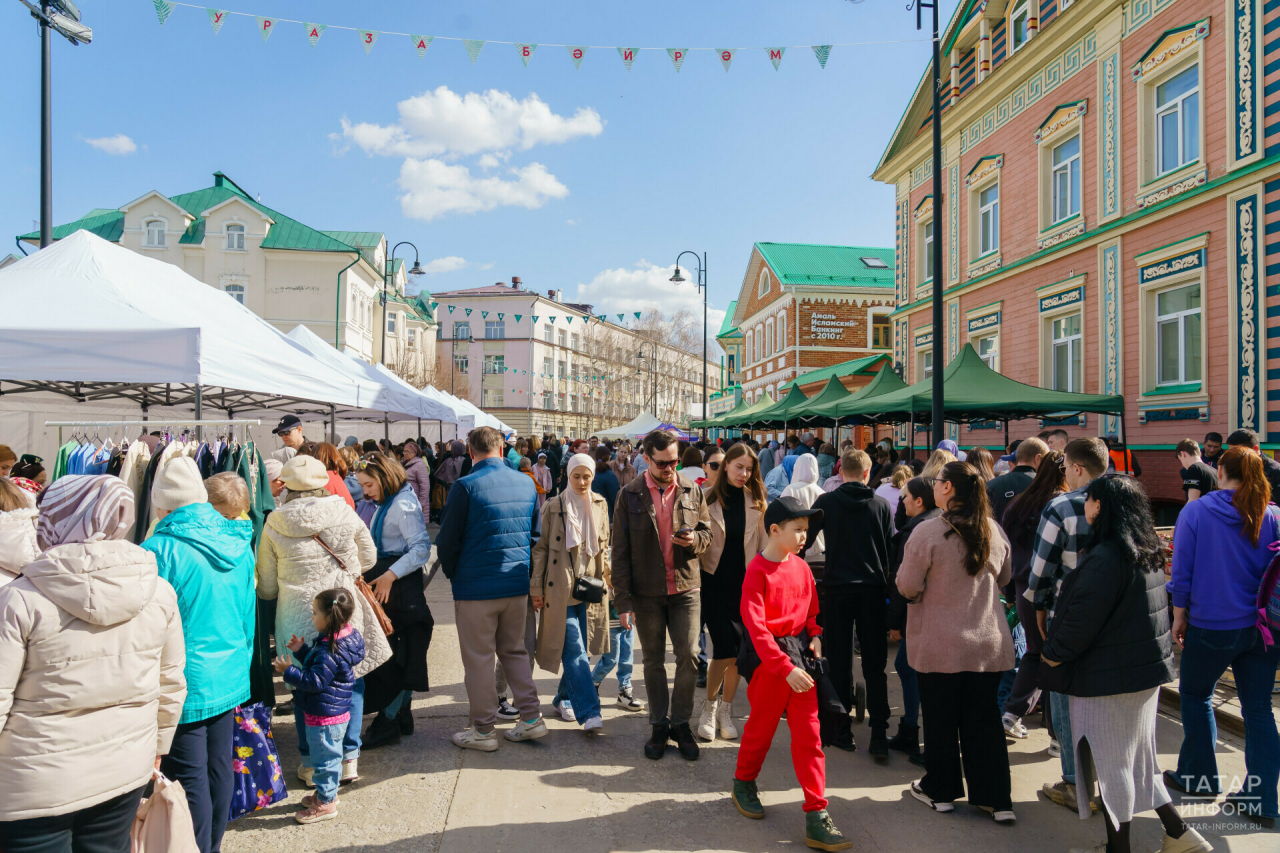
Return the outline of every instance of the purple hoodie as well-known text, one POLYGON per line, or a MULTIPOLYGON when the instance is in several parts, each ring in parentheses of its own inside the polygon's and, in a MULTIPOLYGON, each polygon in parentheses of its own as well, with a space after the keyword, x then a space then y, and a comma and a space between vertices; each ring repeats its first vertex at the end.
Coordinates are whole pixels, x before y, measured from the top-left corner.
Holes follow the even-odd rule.
POLYGON ((1212 630, 1236 630, 1253 626, 1257 620, 1256 597, 1262 577, 1274 554, 1270 547, 1277 537, 1277 507, 1268 506, 1256 548, 1243 534, 1243 522, 1231 501, 1235 490, 1218 490, 1186 505, 1181 511, 1174 531, 1172 579, 1166 586, 1175 607, 1190 607, 1189 619, 1191 626, 1212 630))

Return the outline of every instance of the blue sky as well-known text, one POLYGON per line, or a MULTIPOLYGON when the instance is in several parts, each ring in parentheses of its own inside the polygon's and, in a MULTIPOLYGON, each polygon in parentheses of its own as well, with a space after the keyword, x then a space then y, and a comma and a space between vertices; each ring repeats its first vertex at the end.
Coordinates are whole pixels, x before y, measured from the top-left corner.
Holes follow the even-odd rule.
MULTIPOLYGON (((368 29, 541 44, 526 68, 512 45, 487 43, 473 66, 461 42, 436 40, 420 61, 405 36, 382 35, 367 56, 355 32, 329 29, 312 49, 300 24, 281 23, 265 44, 252 17, 230 17, 216 38, 204 9, 179 6, 161 27, 150 0, 79 1, 95 43, 75 48, 54 38, 55 223, 69 221, 96 207, 116 207, 153 189, 170 195, 210 185, 213 171, 223 170, 265 203, 317 228, 384 231, 394 240, 412 240, 436 273, 421 280, 434 291, 490 284, 519 274, 527 286, 596 302, 602 312, 701 306, 691 287, 667 285, 665 270, 683 248, 708 252, 711 305, 722 309, 736 296, 754 240, 892 246, 892 190, 868 178, 930 54, 912 14, 897 0, 652 0, 639 4, 600 0, 342 3, 335 0, 235 0, 228 10, 368 29), (716 53, 692 50, 677 74, 665 51, 642 51, 629 72, 613 49, 590 49, 577 72, 563 44, 692 47, 800 45, 899 40, 909 43, 834 48, 824 71, 809 48, 790 47, 776 72, 764 51, 742 49, 726 74, 716 53)), ((11 0, 0 6, 0 102, 8 129, 0 138, 0 225, 9 243, 38 217, 39 45, 26 10, 11 0)), ((943 0, 944 22, 956 2, 943 0)))

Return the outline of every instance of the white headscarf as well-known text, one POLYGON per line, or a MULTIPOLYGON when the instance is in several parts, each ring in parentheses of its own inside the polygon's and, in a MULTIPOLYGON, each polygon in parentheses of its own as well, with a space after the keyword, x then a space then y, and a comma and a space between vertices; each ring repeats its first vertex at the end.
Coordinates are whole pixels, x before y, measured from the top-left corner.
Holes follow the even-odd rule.
MULTIPOLYGON (((593 557, 599 552, 599 537, 596 529, 591 497, 579 495, 570 484, 563 494, 562 500, 565 516, 565 524, 566 548, 570 549, 582 545, 586 548, 588 557, 593 557)), ((587 467, 594 475, 596 468, 595 461, 587 454, 580 453, 572 456, 566 465, 566 479, 570 478, 577 467, 587 467)))

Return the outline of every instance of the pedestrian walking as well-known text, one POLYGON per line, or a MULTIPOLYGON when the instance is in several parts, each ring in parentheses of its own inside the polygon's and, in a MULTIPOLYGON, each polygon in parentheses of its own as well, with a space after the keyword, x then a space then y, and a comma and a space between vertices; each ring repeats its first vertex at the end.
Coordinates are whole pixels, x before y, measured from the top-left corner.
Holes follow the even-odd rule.
POLYGON ((568 489, 545 504, 541 513, 541 535, 532 548, 532 574, 529 588, 534 610, 540 613, 535 654, 539 667, 554 674, 564 667, 552 704, 563 719, 579 722, 587 734, 603 733, 600 699, 592 675, 590 656, 609 652, 609 601, 606 589, 609 582, 609 514, 605 498, 591 489, 600 461, 579 453, 567 461, 568 489), (598 591, 600 598, 596 602, 587 599, 598 591))
POLYGON ((804 794, 807 847, 830 851, 847 849, 853 846, 838 830, 828 814, 825 793, 825 757, 822 749, 819 718, 819 690, 804 658, 807 653, 817 660, 822 656, 822 630, 818 621, 819 606, 813 574, 798 554, 804 548, 809 521, 822 517, 822 510, 805 508, 798 499, 788 496, 772 503, 763 514, 762 524, 768 532, 761 552, 752 558, 743 583, 742 607, 743 625, 749 647, 744 649, 743 663, 752 711, 746 723, 737 761, 731 795, 737 810, 746 817, 759 820, 765 816, 756 781, 782 717, 786 716, 790 732, 793 767, 804 794))
POLYGON ((620 445, 614 459, 610 462, 610 466, 618 480, 620 489, 625 487, 639 474, 631 461, 631 447, 625 442, 620 445))
POLYGON ((169 752, 186 695, 183 628, 175 590, 159 576, 153 555, 124 538, 136 518, 132 491, 117 476, 62 476, 47 489, 41 501, 38 538, 42 553, 22 568, 22 575, 0 589, 0 692, 5 698, 0 726, 0 846, 9 851, 129 851, 130 833, 141 797, 161 757, 169 752))
POLYGON ((694 733, 704 740, 713 741, 718 733, 724 739, 736 739, 739 734, 732 720, 732 706, 739 684, 737 661, 744 635, 740 605, 747 565, 763 549, 766 538, 763 517, 767 502, 756 455, 745 443, 734 444, 724 457, 727 461, 714 485, 704 491, 711 530, 711 543, 700 556, 700 602, 702 623, 707 627, 711 642, 704 708, 694 733))
POLYGON ((1133 477, 1110 473, 1092 481, 1086 489, 1085 514, 1092 532, 1090 552, 1063 583, 1041 656, 1045 679, 1070 698, 1074 743, 1062 745, 1075 751, 1078 789, 1088 795, 1077 805, 1081 820, 1091 816, 1090 797, 1096 780, 1106 823, 1106 841, 1088 853, 1131 853, 1130 826, 1134 814, 1154 810, 1166 828, 1162 853, 1207 853, 1213 848, 1193 829, 1187 826, 1174 808, 1159 771, 1156 738, 1157 710, 1160 686, 1175 678, 1164 571, 1164 554, 1147 497, 1133 477))
POLYGON ((1217 471, 1201 460, 1201 448, 1195 440, 1188 438, 1177 443, 1176 451, 1180 466, 1179 474, 1182 480, 1182 487, 1188 503, 1218 489, 1217 471))
POLYGON ((1003 532, 990 516, 985 485, 975 468, 964 462, 950 462, 933 482, 934 503, 944 510, 940 517, 921 523, 908 541, 896 582, 900 593, 911 602, 907 622, 909 663, 917 672, 925 729, 925 776, 910 785, 911 796, 940 812, 950 812, 968 787, 968 800, 1001 823, 1014 823, 1008 753, 997 705, 997 694, 1002 674, 1014 666, 1013 643, 999 592, 1011 579, 1010 549, 1003 532))
POLYGON ((594 451, 595 473, 591 481, 591 488, 593 492, 605 498, 609 517, 611 520, 618 493, 621 487, 618 478, 610 466, 610 452, 607 447, 601 446, 594 451))
POLYGON ((1165 781, 1177 790, 1200 796, 1223 794, 1215 751, 1216 725, 1212 703, 1214 688, 1228 666, 1233 670, 1246 728, 1245 759, 1247 774, 1242 790, 1227 793, 1238 814, 1270 828, 1280 816, 1277 806, 1277 780, 1280 775, 1280 738, 1270 702, 1280 656, 1280 644, 1268 646, 1258 626, 1257 594, 1264 574, 1273 557, 1280 515, 1270 503, 1272 494, 1260 456, 1242 446, 1232 445, 1218 459, 1219 489, 1185 506, 1175 529, 1172 574, 1168 587, 1174 608, 1173 635, 1182 650, 1179 672, 1179 688, 1184 737, 1175 772, 1165 772, 1165 781))
POLYGON ((646 472, 620 491, 613 518, 612 575, 621 628, 636 627, 644 653, 645 683, 649 698, 652 734, 643 751, 648 758, 661 759, 669 739, 675 742, 683 758, 696 761, 699 750, 690 727, 697 679, 697 637, 701 624, 699 555, 709 547, 711 539, 708 509, 701 489, 675 471, 678 460, 677 440, 667 431, 657 430, 646 435, 642 446, 646 472), (668 636, 676 657, 674 689, 669 692, 665 666, 665 649, 668 636))
POLYGON ((704 491, 713 488, 723 468, 725 453, 719 446, 711 445, 704 453, 703 469, 708 476, 703 484, 704 491))
POLYGON ((468 434, 468 450, 474 462, 471 473, 454 483, 438 535, 436 552, 445 576, 451 581, 471 725, 451 737, 456 746, 490 752, 499 748, 495 728, 499 704, 494 661, 495 654, 513 691, 520 718, 514 728, 503 733, 508 740, 523 741, 547 735, 531 673, 531 663, 525 643, 527 611, 530 607, 530 550, 537 526, 536 491, 529 478, 509 469, 502 458, 502 435, 492 427, 481 427, 468 434))
POLYGON ((1019 443, 1014 455, 1014 467, 1007 472, 987 481, 986 488, 993 516, 998 522, 1002 520, 1007 507, 1015 498, 1029 487, 1034 479, 1041 460, 1049 451, 1047 445, 1035 438, 1029 438, 1019 443))
POLYGON ((423 511, 424 517, 424 523, 429 523, 431 485, 430 480, 430 471, 422 458, 422 454, 418 444, 412 440, 405 442, 402 458, 402 463, 405 469, 407 482, 413 490, 423 511))

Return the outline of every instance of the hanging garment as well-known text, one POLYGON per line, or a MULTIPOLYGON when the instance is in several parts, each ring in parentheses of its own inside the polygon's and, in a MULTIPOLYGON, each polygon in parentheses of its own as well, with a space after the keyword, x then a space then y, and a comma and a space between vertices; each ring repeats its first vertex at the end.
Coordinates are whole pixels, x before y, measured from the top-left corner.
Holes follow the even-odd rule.
POLYGON ((81 446, 75 439, 71 439, 62 445, 58 450, 52 472, 49 482, 52 483, 61 477, 68 474, 69 460, 72 453, 81 446))
POLYGON ((275 509, 275 504, 266 474, 264 460, 251 440, 242 448, 237 461, 237 472, 247 484, 250 498, 249 519, 253 526, 251 545, 255 554, 261 537, 263 527, 267 513, 275 509))
POLYGON ((136 502, 136 520, 132 535, 132 541, 136 544, 140 544, 145 539, 149 529, 151 517, 151 508, 150 495, 152 484, 168 449, 168 445, 157 445, 149 461, 139 484, 136 502))

